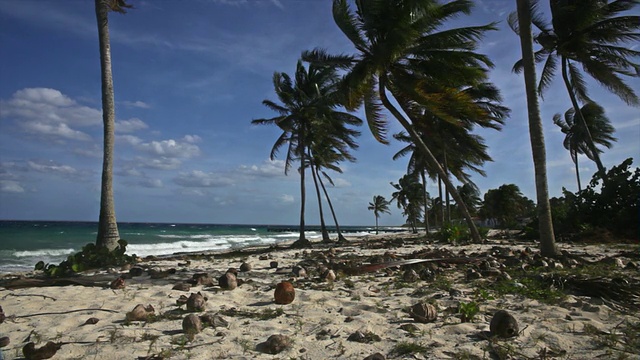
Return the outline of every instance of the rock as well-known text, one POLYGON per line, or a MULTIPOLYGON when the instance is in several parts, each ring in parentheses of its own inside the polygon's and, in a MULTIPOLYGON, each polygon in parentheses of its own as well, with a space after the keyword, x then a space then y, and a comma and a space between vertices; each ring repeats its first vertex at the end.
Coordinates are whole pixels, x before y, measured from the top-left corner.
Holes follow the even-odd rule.
POLYGON ((364 333, 360 331, 357 331, 353 333, 346 340, 361 343, 369 343, 377 341, 381 341, 381 337, 371 332, 364 333))
POLYGON ((191 287, 191 285, 186 283, 179 283, 175 285, 174 285, 172 289, 173 290, 185 291, 186 292, 190 291, 191 287))
POLYGON ((515 318, 505 310, 500 310, 495 313, 490 323, 490 332, 492 336, 497 336, 503 338, 508 338, 512 337, 517 336, 519 331, 518 324, 515 318))
POLYGON ((437 317, 437 310, 434 305, 422 302, 421 302, 412 306, 409 312, 413 319, 418 322, 422 323, 426 323, 434 321, 437 317))
POLYGON ((243 262, 240 266, 239 268, 241 272, 247 272, 252 270, 252 265, 246 262, 243 262))
POLYGON ((375 353, 364 358, 364 360, 386 360, 386 357, 382 354, 378 352, 379 353, 375 353))
POLYGON ((113 289, 124 289, 125 287, 125 279, 121 277, 119 277, 110 283, 110 288, 113 289))
POLYGON ((232 272, 226 272, 225 274, 220 277, 219 276, 218 283, 219 285, 222 289, 227 290, 233 290, 238 287, 237 286, 238 284, 236 275, 232 272))
POLYGON ((423 280, 429 281, 434 279, 435 277, 435 273, 431 270, 427 268, 426 268, 422 270, 421 270, 419 274, 420 279, 423 280))
POLYGON ((152 305, 148 305, 146 308, 143 304, 139 304, 134 307, 134 309, 126 314, 126 321, 146 321, 150 316, 155 315, 155 310, 152 305))
POLYGON ((193 314, 189 314, 182 320, 182 327, 183 331, 186 335, 192 339, 194 335, 202 331, 202 324, 201 320, 197 315, 193 314))
POLYGON ((400 330, 401 329, 410 333, 410 334, 415 333, 419 331, 419 329, 415 324, 407 323, 409 324, 404 324, 400 326, 400 330))
POLYGON ((284 335, 271 335, 267 340, 264 345, 266 352, 272 354, 277 354, 285 350, 290 346, 292 342, 290 338, 284 335))
POLYGON ((174 268, 171 268, 166 270, 156 269, 149 269, 148 271, 148 275, 149 273, 151 279, 162 279, 167 277, 176 273, 178 271, 174 268))
POLYGON ((129 274, 133 277, 142 276, 144 272, 144 271, 141 267, 135 266, 137 267, 133 267, 129 270, 129 274))
POLYGON ((39 360, 48 359, 54 356, 61 347, 61 345, 50 341, 40 348, 35 349, 35 344, 32 342, 27 343, 22 350, 24 356, 26 360, 39 360))
POLYGON ((207 299, 199 292, 197 293, 191 293, 189 297, 186 302, 186 307, 188 312, 200 312, 205 310, 206 303, 207 299))
POLYGON ((187 296, 183 295, 179 295, 181 296, 176 300, 176 304, 179 306, 185 305, 188 299, 187 296))
POLYGON ((466 272, 466 280, 469 281, 477 279, 482 278, 482 275, 472 268, 469 268, 466 272))
POLYGON ((274 269, 278 267, 278 262, 276 261, 271 261, 270 264, 270 268, 274 268, 274 269))
POLYGON ((0 340, 0 348, 2 348, 8 346, 10 343, 10 338, 8 337, 1 337, 0 340))
POLYGON ((214 284, 213 278, 212 278, 210 274, 206 273, 197 273, 192 276, 192 280, 191 283, 195 286, 201 285, 204 286, 213 286, 214 284))
POLYGON ((420 277, 415 270, 411 269, 404 271, 402 278, 404 282, 411 283, 418 281, 420 278, 420 277))
POLYGON ((295 298, 295 290, 293 286, 290 282, 284 281, 277 284, 274 294, 275 303, 284 305, 292 303, 295 298))

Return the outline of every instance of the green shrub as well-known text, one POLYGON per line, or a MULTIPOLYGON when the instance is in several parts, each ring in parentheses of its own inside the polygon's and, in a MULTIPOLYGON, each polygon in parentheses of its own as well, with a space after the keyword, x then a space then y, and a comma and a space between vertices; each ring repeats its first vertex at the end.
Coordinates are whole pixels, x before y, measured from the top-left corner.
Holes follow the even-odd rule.
POLYGON ((448 224, 441 227, 438 233, 438 239, 441 241, 450 242, 448 243, 456 244, 462 241, 466 241, 470 239, 470 232, 467 226, 459 225, 448 224))
POLYGON ((51 277, 61 277, 87 270, 100 268, 110 266, 121 266, 126 264, 135 262, 135 255, 125 255, 127 242, 121 238, 118 242, 118 247, 111 251, 105 248, 98 248, 95 244, 91 243, 84 246, 81 252, 68 256, 67 260, 63 261, 58 265, 52 264, 45 264, 42 260, 35 265, 35 270, 42 270, 47 275, 51 277))

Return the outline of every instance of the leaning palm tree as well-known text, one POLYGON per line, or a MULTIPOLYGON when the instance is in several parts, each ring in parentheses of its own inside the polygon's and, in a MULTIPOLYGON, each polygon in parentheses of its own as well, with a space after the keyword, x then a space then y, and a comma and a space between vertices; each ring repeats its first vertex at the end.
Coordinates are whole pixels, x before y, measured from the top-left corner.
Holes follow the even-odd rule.
POLYGON ((389 203, 383 196, 379 195, 375 195, 373 198, 373 202, 369 202, 368 210, 373 210, 375 218, 375 223, 376 235, 379 233, 378 228, 378 220, 381 214, 384 213, 391 214, 389 207, 389 203))
POLYGON ((535 3, 530 0, 517 0, 517 13, 519 26, 517 33, 519 34, 523 61, 524 79, 526 92, 529 129, 534 167, 537 201, 537 214, 539 222, 540 244, 541 256, 554 256, 559 253, 555 243, 549 197, 546 170, 546 155, 543 130, 536 87, 536 78, 533 48, 533 40, 531 30, 531 17, 535 10, 535 3))
POLYGON ((95 0, 95 7, 99 39, 101 71, 101 84, 103 119, 103 164, 101 182, 100 210, 96 246, 112 250, 117 247, 120 238, 116 219, 113 189, 113 162, 115 139, 115 110, 114 89, 111 66, 111 57, 108 18, 109 11, 125 13, 125 9, 132 7, 123 0, 95 0))
POLYGON ((310 241, 305 238, 305 204, 306 200, 305 177, 306 170, 311 162, 309 154, 313 142, 317 135, 313 135, 325 124, 329 124, 332 118, 341 118, 350 115, 336 110, 337 105, 336 88, 337 77, 335 69, 311 64, 306 69, 300 60, 298 61, 294 81, 285 73, 274 73, 273 84, 281 105, 269 100, 264 100, 263 104, 280 115, 269 119, 254 119, 251 124, 276 125, 283 131, 272 147, 270 158, 274 160, 278 152, 283 146, 287 145, 285 165, 285 174, 288 172, 294 161, 299 161, 301 201, 300 222, 300 237, 292 246, 297 247, 311 246, 310 241))
POLYGON ((347 0, 333 0, 333 16, 337 25, 358 50, 355 56, 333 56, 320 49, 302 53, 305 60, 333 65, 346 70, 342 85, 348 110, 363 105, 369 126, 378 141, 386 143, 387 124, 382 115, 382 109, 387 109, 404 128, 430 164, 439 174, 455 200, 460 203, 474 240, 481 241, 480 236, 472 219, 458 195, 454 186, 428 147, 413 128, 411 122, 417 120, 406 116, 392 103, 395 99, 403 108, 411 101, 419 104, 446 121, 455 122, 462 118, 471 118, 488 111, 474 102, 469 95, 460 92, 461 88, 482 83, 488 78, 487 70, 492 64, 486 56, 476 53, 477 42, 486 31, 496 29, 493 25, 448 29, 440 32, 436 32, 448 19, 471 10, 471 1, 459 0, 441 4, 433 0, 425 1, 400 0, 392 2, 384 0, 356 0, 357 11, 351 11, 347 0))
POLYGON ((416 174, 407 174, 400 178, 397 184, 391 183, 396 191, 392 193, 392 197, 391 201, 395 200, 399 209, 403 209, 403 213, 407 218, 407 223, 409 223, 414 233, 417 232, 417 222, 421 214, 422 203, 423 199, 423 186, 419 182, 416 174))
MULTIPOLYGON (((531 0, 533 7, 532 22, 540 31, 533 39, 543 47, 534 54, 536 62, 545 61, 538 86, 540 95, 550 85, 560 63, 562 78, 578 120, 600 172, 604 170, 595 145, 595 140, 590 133, 586 120, 580 110, 579 100, 583 103, 590 102, 584 77, 577 65, 580 64, 584 72, 594 79, 629 105, 640 105, 640 100, 632 88, 624 82, 621 76, 640 77, 640 65, 631 61, 640 55, 640 51, 624 45, 640 40, 640 16, 634 15, 619 16, 624 12, 633 9, 639 2, 635 0, 604 1, 600 0, 550 0, 552 22, 550 26, 535 10, 536 1, 531 0)), ((517 31, 516 15, 512 14, 509 20, 510 25, 517 31)), ((522 60, 515 64, 514 70, 519 71, 523 69, 522 60)))
MULTIPOLYGON (((570 152, 571 158, 575 165, 578 191, 582 191, 578 162, 578 154, 585 154, 590 160, 595 161, 596 155, 592 152, 592 148, 588 144, 588 138, 583 128, 576 120, 576 113, 574 108, 570 108, 565 113, 563 121, 561 114, 555 114, 552 121, 558 126, 565 135, 563 143, 564 147, 570 152)), ((610 148, 617 139, 612 135, 615 130, 606 116, 604 108, 593 102, 589 102, 583 106, 580 110, 586 122, 590 134, 594 143, 610 148)), ((603 151, 596 148, 598 153, 603 151)))

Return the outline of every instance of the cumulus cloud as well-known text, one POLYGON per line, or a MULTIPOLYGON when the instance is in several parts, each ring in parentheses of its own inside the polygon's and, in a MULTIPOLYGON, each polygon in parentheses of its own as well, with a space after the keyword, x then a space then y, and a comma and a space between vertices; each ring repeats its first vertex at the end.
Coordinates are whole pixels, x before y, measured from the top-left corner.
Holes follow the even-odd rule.
POLYGON ((136 157, 135 160, 136 165, 141 167, 159 170, 174 170, 179 168, 181 164, 181 160, 174 158, 162 157, 156 158, 152 158, 136 157))
POLYGON ((294 202, 294 196, 288 194, 284 194, 280 196, 280 201, 285 204, 290 204, 294 202))
POLYGON ((152 107, 148 104, 142 101, 125 101, 121 102, 126 106, 129 107, 147 109, 151 108, 152 107))
POLYGON ((79 170, 69 165, 59 164, 53 161, 36 160, 26 161, 26 171, 32 171, 49 175, 55 175, 71 179, 75 181, 80 180, 84 180, 91 176, 93 172, 89 170, 79 170))
POLYGON ((186 141, 179 141, 172 139, 157 141, 153 141, 145 143, 138 143, 135 148, 153 155, 160 156, 178 158, 191 158, 200 155, 200 150, 198 146, 186 141))
POLYGON ((88 141, 92 140, 90 135, 80 131, 71 129, 67 124, 61 123, 53 124, 36 121, 21 122, 20 125, 26 132, 39 135, 50 136, 69 140, 88 141))
POLYGON ((352 184, 348 181, 342 178, 335 178, 337 179, 333 179, 334 186, 337 188, 340 188, 351 187, 352 184))
POLYGON ((25 190, 17 181, 9 180, 0 180, 0 192, 9 193, 21 193, 25 192, 25 190))
POLYGON ((173 181, 177 184, 181 186, 188 187, 223 187, 235 184, 234 183, 234 180, 228 177, 222 176, 219 174, 210 172, 208 173, 199 170, 195 170, 190 172, 181 172, 173 181))
POLYGON ((140 119, 136 118, 132 118, 128 120, 124 120, 116 121, 115 127, 115 131, 121 133, 131 133, 140 130, 147 129, 148 125, 140 119))
POLYGON ((148 188, 159 188, 163 187, 163 182, 159 179, 152 179, 148 178, 140 181, 138 183, 140 186, 148 188))
POLYGON ((280 177, 284 176, 285 160, 266 160, 260 165, 241 165, 239 170, 243 174, 252 176, 265 177, 271 178, 274 177, 280 177))

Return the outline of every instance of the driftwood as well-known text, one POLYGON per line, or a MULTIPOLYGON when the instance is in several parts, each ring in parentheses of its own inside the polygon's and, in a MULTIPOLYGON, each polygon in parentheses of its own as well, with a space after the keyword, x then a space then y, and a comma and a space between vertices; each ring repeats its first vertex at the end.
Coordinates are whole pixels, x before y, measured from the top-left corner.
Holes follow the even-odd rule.
POLYGON ((52 278, 39 278, 21 277, 12 279, 8 279, 0 281, 0 287, 3 287, 9 290, 13 289, 17 289, 37 287, 62 286, 71 286, 76 285, 76 286, 99 287, 109 288, 111 282, 114 278, 113 274, 104 276, 78 277, 52 278))

